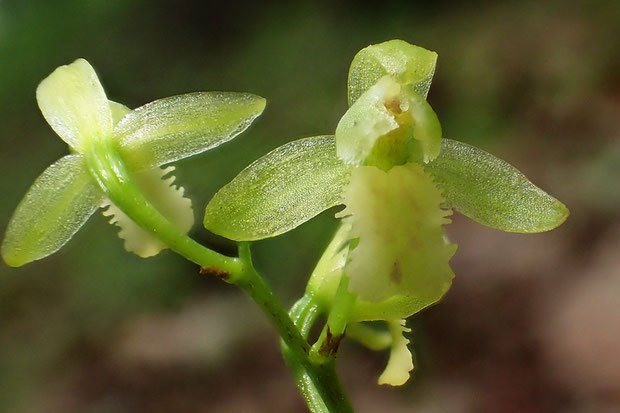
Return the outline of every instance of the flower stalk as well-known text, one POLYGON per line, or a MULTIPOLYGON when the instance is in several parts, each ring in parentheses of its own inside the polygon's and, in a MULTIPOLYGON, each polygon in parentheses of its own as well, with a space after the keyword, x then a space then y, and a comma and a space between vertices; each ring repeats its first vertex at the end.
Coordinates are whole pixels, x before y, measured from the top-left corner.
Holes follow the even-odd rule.
MULTIPOLYGON (((287 357, 287 364, 298 381, 300 391, 313 412, 345 412, 352 411, 341 406, 346 399, 334 384, 337 380, 333 366, 315 365, 311 363, 309 356, 309 345, 271 289, 253 266, 249 243, 243 241, 239 245, 239 257, 228 257, 201 245, 180 231, 153 207, 134 182, 129 171, 116 150, 107 140, 98 140, 92 144, 86 156, 90 170, 106 195, 137 224, 161 240, 172 250, 201 267, 201 273, 213 274, 227 282, 238 286, 248 294, 270 320, 282 339, 287 357), (326 410, 316 410, 325 405, 326 410)), ((306 319, 306 335, 309 321, 306 319)))

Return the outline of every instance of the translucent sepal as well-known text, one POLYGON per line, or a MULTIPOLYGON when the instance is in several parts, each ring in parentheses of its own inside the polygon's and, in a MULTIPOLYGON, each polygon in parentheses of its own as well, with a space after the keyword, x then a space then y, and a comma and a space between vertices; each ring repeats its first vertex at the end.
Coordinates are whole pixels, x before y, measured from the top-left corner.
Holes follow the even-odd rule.
MULTIPOLYGON (((135 174, 134 178, 142 192, 155 208, 185 233, 189 231, 194 221, 192 205, 190 199, 184 197, 184 188, 173 185, 175 176, 164 177, 172 172, 175 168, 171 166, 166 168, 156 168, 135 174)), ((156 255, 167 246, 150 232, 140 227, 121 210, 106 199, 101 207, 108 207, 102 212, 105 217, 110 217, 110 223, 117 225, 120 229, 118 236, 125 241, 124 246, 126 250, 134 253, 144 258, 156 255)))
POLYGON ((434 73, 437 57, 436 53, 400 40, 391 40, 386 42, 366 47, 356 54, 350 66, 348 81, 348 92, 349 106, 353 105, 358 98, 381 78, 386 75, 391 76, 398 83, 409 86, 417 93, 426 99, 434 73))
POLYGON ((336 156, 334 136, 320 136, 293 141, 274 150, 251 164, 229 183, 218 191, 206 207, 204 225, 209 230, 232 240, 256 240, 279 235, 294 228, 310 219, 326 209, 342 202, 342 191, 347 182, 350 168, 336 156))
POLYGON ((113 127, 112 113, 105 93, 94 70, 86 60, 78 59, 69 65, 61 66, 40 83, 37 89, 36 94, 39 107, 44 117, 57 134, 77 152, 82 153, 86 150, 89 140, 110 135, 113 127))
POLYGON ((440 188, 450 207, 453 207, 465 215, 482 224, 505 231, 524 233, 535 233, 551 230, 564 222, 569 214, 568 208, 559 201, 531 183, 521 172, 506 162, 480 149, 454 140, 444 139, 440 156, 432 162, 426 165, 425 169, 432 174, 434 180, 440 188))
POLYGON ((4 261, 11 266, 19 266, 50 255, 62 247, 79 229, 99 206, 103 195, 96 183, 91 177, 82 155, 70 155, 62 158, 51 165, 38 177, 16 209, 9 223, 1 250, 4 261))
POLYGON ((265 99, 256 95, 245 93, 211 92, 197 92, 157 100, 140 107, 130 112, 115 126, 114 133, 120 144, 121 155, 132 169, 139 170, 168 163, 194 155, 213 148, 230 140, 245 130, 262 112, 265 106, 265 99))

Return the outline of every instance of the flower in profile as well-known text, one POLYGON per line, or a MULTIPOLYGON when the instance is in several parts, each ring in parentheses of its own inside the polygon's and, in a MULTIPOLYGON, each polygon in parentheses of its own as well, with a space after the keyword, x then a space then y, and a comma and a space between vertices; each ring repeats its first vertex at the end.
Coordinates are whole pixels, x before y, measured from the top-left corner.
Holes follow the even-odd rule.
POLYGON ((126 249, 144 257, 155 255, 165 247, 163 243, 131 220, 122 210, 106 197, 106 191, 96 176, 92 159, 106 156, 105 150, 117 152, 140 190, 157 210, 184 233, 193 225, 193 212, 190 200, 184 197, 184 189, 174 185, 173 167, 164 165, 210 149, 233 138, 246 129, 265 107, 264 98, 245 93, 202 92, 170 97, 152 102, 133 110, 108 99, 94 70, 86 60, 79 59, 68 65, 59 67, 39 84, 36 95, 41 112, 51 127, 69 146, 71 154, 63 157, 47 168, 36 180, 15 211, 9 223, 1 249, 3 259, 8 265, 17 266, 42 258, 53 253, 63 246, 99 207, 106 208, 103 213, 110 218, 110 222, 120 226, 119 236, 124 239, 126 249))
POLYGON ((560 202, 532 184, 523 174, 507 163, 473 146, 443 138, 439 120, 426 100, 438 55, 398 39, 364 48, 354 58, 349 71, 349 108, 340 121, 333 136, 321 136, 302 139, 285 144, 250 165, 213 197, 206 209, 204 226, 211 231, 234 240, 257 240, 287 232, 332 206, 344 204, 345 208, 336 215, 341 219, 340 228, 319 261, 308 283, 306 294, 327 314, 332 310, 341 281, 346 278, 348 289, 355 297, 354 306, 348 317, 347 334, 375 350, 391 348, 390 360, 379 380, 382 384, 400 385, 407 381, 413 365, 407 345, 405 319, 441 299, 450 286, 454 276, 448 262, 457 249, 445 237, 443 228, 453 208, 487 226, 510 232, 532 233, 550 230, 561 224, 568 215, 568 209, 560 202), (363 323, 379 320, 386 322, 387 331, 378 332, 363 323))

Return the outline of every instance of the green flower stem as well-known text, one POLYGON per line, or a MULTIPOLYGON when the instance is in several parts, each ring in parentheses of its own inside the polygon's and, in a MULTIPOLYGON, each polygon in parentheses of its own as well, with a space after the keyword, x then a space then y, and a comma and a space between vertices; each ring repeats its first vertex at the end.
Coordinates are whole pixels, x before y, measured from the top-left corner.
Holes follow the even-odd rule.
POLYGON ((284 345, 282 351, 284 359, 289 369, 293 374, 298 388, 302 395, 311 413, 353 413, 354 411, 352 406, 346 397, 338 378, 335 369, 335 362, 318 365, 314 365, 302 362, 293 355, 289 348, 284 345))
MULTIPOLYGON (((96 141, 87 153, 88 164, 92 174, 111 201, 143 228, 151 232, 168 245, 171 249, 193 262, 201 266, 201 271, 219 276, 228 282, 239 286, 258 304, 277 329, 284 344, 286 362, 298 382, 298 386, 312 413, 353 412, 351 406, 343 395, 335 373, 334 364, 315 366, 310 363, 308 355, 309 345, 262 277, 258 274, 253 266, 248 243, 240 243, 239 258, 224 256, 199 244, 180 231, 153 207, 134 182, 118 153, 109 141, 105 140, 96 141)), ((304 329, 306 336, 317 312, 316 308, 304 306, 300 308, 306 316, 302 324, 307 327, 304 329)))
MULTIPOLYGON (((294 355, 289 347, 282 340, 282 352, 285 362, 295 379, 297 386, 301 393, 309 409, 313 413, 330 413, 329 409, 320 394, 313 376, 309 372, 310 369, 294 355)), ((312 326, 320 313, 319 306, 312 301, 312 297, 305 295, 291 308, 290 315, 295 325, 299 330, 303 338, 307 340, 308 335, 312 326)))
POLYGON ((284 311, 282 306, 276 298, 272 291, 253 267, 250 252, 249 243, 243 241, 239 246, 239 257, 245 265, 242 273, 232 275, 227 281, 240 287, 262 308, 279 332, 283 343, 282 350, 285 361, 296 381, 298 388, 312 413, 353 413, 353 408, 344 394, 335 371, 335 358, 328 363, 313 364, 309 357, 309 347, 307 343, 307 338, 310 331, 320 313, 320 308, 310 297, 305 296, 290 315, 284 311))
MULTIPOLYGON (((338 379, 335 369, 335 360, 332 359, 329 363, 314 364, 309 362, 308 359, 303 360, 297 359, 284 342, 282 342, 282 351, 286 364, 293 373, 298 387, 312 413, 353 413, 353 408, 347 398, 338 379)), ((290 314, 293 321, 306 340, 310 330, 321 313, 321 309, 312 296, 306 293, 292 308, 290 314)))
POLYGON ((241 272, 231 274, 231 276, 227 281, 240 287, 256 302, 270 319, 287 345, 299 359, 307 359, 309 348, 307 341, 303 338, 299 331, 282 305, 276 297, 271 289, 255 269, 251 259, 249 243, 243 242, 239 244, 239 258, 244 264, 241 272))

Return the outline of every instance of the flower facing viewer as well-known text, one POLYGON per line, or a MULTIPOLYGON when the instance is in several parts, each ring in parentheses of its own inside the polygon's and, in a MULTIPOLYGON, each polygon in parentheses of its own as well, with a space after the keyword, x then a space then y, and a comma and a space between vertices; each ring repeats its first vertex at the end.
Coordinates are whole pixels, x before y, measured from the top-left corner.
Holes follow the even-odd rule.
POLYGON ((513 166, 473 146, 443 138, 439 120, 426 100, 437 58, 435 53, 399 40, 366 47, 355 56, 349 72, 349 108, 340 121, 333 136, 311 137, 288 143, 253 163, 216 194, 207 207, 204 223, 207 229, 234 240, 256 240, 277 235, 294 228, 328 208, 342 203, 346 207, 336 215, 342 220, 339 229, 314 270, 306 290, 306 301, 328 316, 329 335, 346 333, 373 349, 391 348, 390 362, 378 382, 395 385, 404 384, 413 366, 407 346, 405 319, 441 299, 450 286, 454 275, 448 263, 457 248, 444 237, 444 227, 453 208, 485 225, 511 232, 532 233, 554 229, 566 219, 569 211, 563 204, 534 185, 513 166), (362 322, 384 320, 388 330, 376 331, 362 322))

